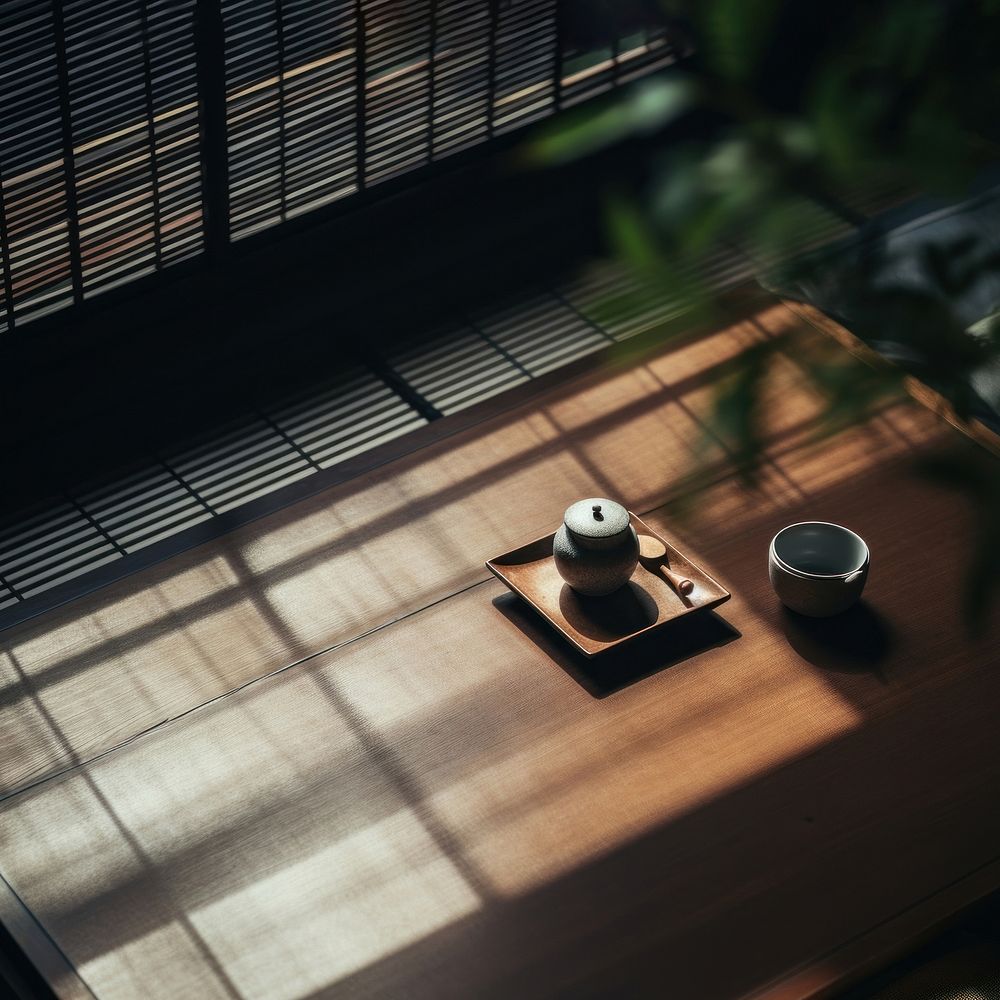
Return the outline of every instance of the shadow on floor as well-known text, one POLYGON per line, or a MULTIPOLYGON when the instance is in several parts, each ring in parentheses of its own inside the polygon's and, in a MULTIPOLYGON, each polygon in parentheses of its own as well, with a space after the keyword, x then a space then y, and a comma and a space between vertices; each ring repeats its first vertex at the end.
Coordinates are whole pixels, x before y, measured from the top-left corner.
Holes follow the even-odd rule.
POLYGON ((832 618, 808 618, 782 607, 781 627, 790 644, 803 659, 822 669, 850 673, 871 672, 884 682, 881 667, 891 651, 893 637, 891 627, 882 615, 863 599, 847 611, 832 618))
POLYGON ((959 923, 940 934, 921 948, 855 987, 840 995, 838 1000, 1000 1000, 1000 895, 994 895, 985 900, 962 917, 959 923))

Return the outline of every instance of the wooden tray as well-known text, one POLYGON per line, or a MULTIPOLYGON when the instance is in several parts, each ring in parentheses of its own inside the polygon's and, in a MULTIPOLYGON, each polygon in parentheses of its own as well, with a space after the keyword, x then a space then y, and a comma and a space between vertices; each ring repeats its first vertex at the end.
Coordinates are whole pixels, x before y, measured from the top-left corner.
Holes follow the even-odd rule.
POLYGON ((694 590, 682 598, 659 572, 645 568, 640 562, 627 585, 607 597, 586 597, 575 592, 559 576, 552 558, 554 532, 510 552, 487 561, 487 568, 508 587, 536 609, 585 656, 593 657, 693 612, 718 606, 732 595, 688 557, 675 548, 630 511, 631 523, 639 535, 651 535, 666 546, 666 559, 673 571, 691 580, 694 590))

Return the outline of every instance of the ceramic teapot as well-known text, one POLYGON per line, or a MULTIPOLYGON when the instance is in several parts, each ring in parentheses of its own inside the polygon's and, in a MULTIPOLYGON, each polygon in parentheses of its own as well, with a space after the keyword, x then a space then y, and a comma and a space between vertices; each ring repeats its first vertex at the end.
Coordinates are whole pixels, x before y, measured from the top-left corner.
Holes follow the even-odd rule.
POLYGON ((553 558, 558 572, 565 582, 578 593, 588 596, 604 596, 620 588, 629 580, 638 563, 639 545, 636 533, 630 523, 628 512, 622 505, 608 499, 590 498, 573 503, 565 512, 563 525, 558 529, 553 540, 553 558))

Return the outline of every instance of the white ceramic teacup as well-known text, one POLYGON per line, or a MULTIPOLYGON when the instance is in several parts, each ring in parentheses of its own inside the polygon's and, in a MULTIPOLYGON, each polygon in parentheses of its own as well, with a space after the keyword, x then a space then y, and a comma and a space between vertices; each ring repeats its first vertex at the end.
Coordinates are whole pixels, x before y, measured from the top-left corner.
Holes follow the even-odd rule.
POLYGON ((770 544, 768 566, 771 585, 784 605, 801 614, 813 617, 828 617, 844 611, 856 602, 864 589, 870 564, 870 552, 865 542, 855 532, 836 524, 815 521, 794 524, 784 528, 775 535, 770 544))

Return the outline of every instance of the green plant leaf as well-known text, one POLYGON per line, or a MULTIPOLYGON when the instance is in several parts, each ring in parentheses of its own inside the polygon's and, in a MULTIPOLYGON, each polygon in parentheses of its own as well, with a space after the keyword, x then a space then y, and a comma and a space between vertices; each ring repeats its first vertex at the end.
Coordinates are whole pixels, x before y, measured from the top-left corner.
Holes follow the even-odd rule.
POLYGON ((595 110, 590 109, 579 111, 545 129, 523 152, 524 161, 532 165, 555 165, 581 158, 618 143, 634 135, 648 134, 666 127, 694 106, 697 100, 697 88, 690 78, 679 74, 654 78, 636 85, 620 98, 595 110))
POLYGON ((613 195, 608 199, 607 212, 609 231, 613 246, 617 254, 639 272, 648 276, 660 270, 661 255, 654 233, 633 202, 619 195, 613 195))
POLYGON ((692 16, 701 24, 708 47, 707 58, 713 70, 726 78, 737 81, 746 81, 756 72, 765 52, 773 27, 782 7, 782 0, 710 0, 695 6, 692 16))

